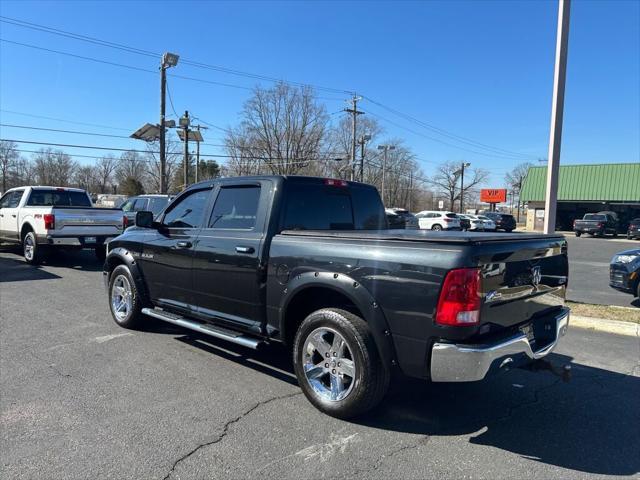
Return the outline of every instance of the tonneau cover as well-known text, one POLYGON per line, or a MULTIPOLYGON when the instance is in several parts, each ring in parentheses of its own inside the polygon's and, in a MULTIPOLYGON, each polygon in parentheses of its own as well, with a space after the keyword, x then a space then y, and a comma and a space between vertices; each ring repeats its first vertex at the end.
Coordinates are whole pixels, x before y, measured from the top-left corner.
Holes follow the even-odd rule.
POLYGON ((326 230, 320 231, 314 230, 288 230, 280 233, 287 236, 326 237, 357 240, 359 239, 389 241, 403 241, 449 243, 478 243, 512 241, 563 239, 564 237, 560 234, 518 233, 490 233, 457 231, 451 232, 424 230, 399 230, 326 230))

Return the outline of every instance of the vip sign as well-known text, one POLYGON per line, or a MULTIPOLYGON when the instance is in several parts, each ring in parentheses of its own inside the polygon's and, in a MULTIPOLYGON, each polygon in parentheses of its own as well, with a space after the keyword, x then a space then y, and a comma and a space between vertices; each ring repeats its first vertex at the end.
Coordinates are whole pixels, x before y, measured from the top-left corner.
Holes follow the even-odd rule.
POLYGON ((507 189, 482 189, 480 197, 481 202, 488 203, 501 203, 506 202, 507 194, 507 189))

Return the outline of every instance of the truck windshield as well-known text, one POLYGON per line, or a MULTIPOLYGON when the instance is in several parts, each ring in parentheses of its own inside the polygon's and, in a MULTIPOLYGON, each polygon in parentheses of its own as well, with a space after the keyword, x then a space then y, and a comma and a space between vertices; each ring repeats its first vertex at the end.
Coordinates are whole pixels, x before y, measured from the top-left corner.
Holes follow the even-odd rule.
POLYGON ((291 183, 287 185, 285 213, 283 223, 283 230, 379 230, 388 228, 384 209, 378 194, 374 188, 356 185, 351 185, 347 187, 336 187, 310 183, 291 183))
POLYGON ((33 190, 27 202, 27 206, 60 206, 83 207, 91 207, 91 203, 86 193, 76 191, 54 190, 33 190))

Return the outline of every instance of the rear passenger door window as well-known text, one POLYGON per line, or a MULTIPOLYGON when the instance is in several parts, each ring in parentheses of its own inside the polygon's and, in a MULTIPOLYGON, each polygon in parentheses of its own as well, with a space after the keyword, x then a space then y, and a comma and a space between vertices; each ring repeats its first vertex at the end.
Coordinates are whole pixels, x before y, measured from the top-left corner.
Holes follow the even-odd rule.
POLYGON ((240 186, 222 187, 218 195, 208 223, 208 228, 217 229, 250 230, 255 228, 261 190, 261 187, 257 185, 242 185, 240 186))

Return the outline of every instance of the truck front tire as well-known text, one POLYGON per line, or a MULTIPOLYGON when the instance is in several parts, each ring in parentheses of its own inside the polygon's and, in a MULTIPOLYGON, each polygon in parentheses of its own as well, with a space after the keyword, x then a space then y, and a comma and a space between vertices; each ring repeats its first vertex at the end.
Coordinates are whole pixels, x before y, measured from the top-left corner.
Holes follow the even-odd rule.
POLYGON ((111 273, 109 277, 109 304, 111 313, 114 320, 119 326, 130 329, 138 328, 144 320, 142 312, 142 301, 135 283, 127 266, 123 265, 118 265, 111 273))
POLYGON ((333 308, 325 308, 312 313, 302 322, 295 336, 293 357, 296 376, 305 396, 319 410, 329 415, 342 419, 351 418, 363 414, 378 405, 386 393, 389 385, 389 370, 383 364, 368 325, 363 319, 347 311, 333 308))

